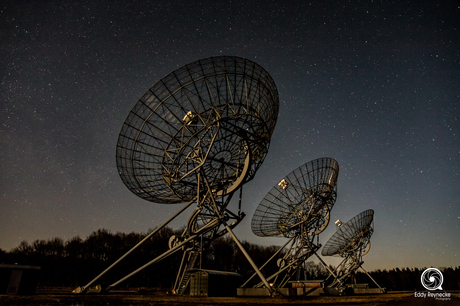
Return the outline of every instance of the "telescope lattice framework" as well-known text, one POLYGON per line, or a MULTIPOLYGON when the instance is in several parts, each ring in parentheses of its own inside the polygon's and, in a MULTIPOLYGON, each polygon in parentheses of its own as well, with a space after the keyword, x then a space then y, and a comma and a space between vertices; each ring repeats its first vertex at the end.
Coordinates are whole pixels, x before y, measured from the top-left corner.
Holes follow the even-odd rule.
POLYGON ((292 237, 296 235, 314 235, 323 231, 329 222, 329 213, 333 206, 336 200, 336 189, 339 170, 339 166, 336 160, 332 158, 320 158, 309 162, 301 166, 290 173, 269 191, 257 208, 254 214, 251 225, 252 230, 256 235, 261 237, 278 236, 292 237), (302 232, 298 232, 301 230, 300 224, 303 224, 302 232))
POLYGON ((116 156, 118 171, 125 185, 136 195, 151 202, 170 204, 190 201, 196 197, 199 173, 206 177, 212 191, 219 195, 225 195, 252 179, 266 156, 273 131, 278 117, 279 103, 278 91, 273 80, 266 70, 252 61, 240 57, 223 56, 203 59, 184 66, 167 75, 148 90, 139 100, 129 114, 122 127, 117 143, 116 156))
POLYGON ((196 205, 181 236, 170 236, 168 250, 104 289, 108 291, 147 267, 179 251, 184 251, 172 292, 183 295, 189 282, 191 269, 196 267, 203 251, 215 239, 229 233, 268 289, 269 285, 232 231, 245 216, 241 209, 241 186, 253 178, 267 154, 272 134, 278 117, 279 97, 274 81, 265 69, 250 60, 232 56, 221 56, 199 60, 177 69, 160 80, 139 99, 124 122, 117 142, 116 153, 117 167, 122 180, 129 190, 141 198, 156 203, 172 204, 186 202, 186 205, 85 286, 75 288, 74 293, 83 293, 97 280, 134 250, 192 205, 196 205), (240 194, 237 214, 227 208, 234 194, 239 188, 240 194))
POLYGON ((347 222, 341 225, 326 243, 323 248, 321 254, 324 256, 338 256, 343 257, 352 256, 355 254, 364 255, 369 251, 370 245, 370 238, 373 233, 373 221, 374 211, 371 209, 364 211, 354 217, 347 222))
POLYGON ((380 292, 384 292, 386 290, 380 287, 376 281, 371 276, 362 266, 363 264, 362 257, 368 253, 370 249, 370 238, 373 233, 373 223, 374 211, 370 209, 362 212, 343 224, 338 221, 339 226, 337 230, 326 243, 323 248, 321 254, 324 256, 339 256, 343 258, 342 262, 336 267, 335 272, 329 269, 330 275, 334 277, 333 281, 328 286, 324 288, 325 292, 332 294, 342 294, 347 293, 348 289, 353 289, 356 284, 346 284, 347 279, 354 277, 357 270, 361 268, 374 283, 378 287, 380 292))
MULTIPOLYGON (((336 190, 339 168, 337 161, 331 158, 319 158, 302 165, 290 173, 271 189, 260 203, 255 212, 252 219, 251 227, 254 234, 264 237, 272 237, 277 236, 290 238, 261 268, 265 266, 286 247, 288 248, 277 262, 279 270, 267 278, 275 288, 281 288, 287 285, 288 281, 296 274, 299 281, 301 267, 308 258, 319 250, 320 246, 314 243, 314 238, 326 228, 329 222, 331 210, 336 200, 337 194, 336 190)), ((254 274, 241 286, 245 287, 255 275, 254 274)), ((265 284, 259 283, 253 287, 261 287, 265 284)))

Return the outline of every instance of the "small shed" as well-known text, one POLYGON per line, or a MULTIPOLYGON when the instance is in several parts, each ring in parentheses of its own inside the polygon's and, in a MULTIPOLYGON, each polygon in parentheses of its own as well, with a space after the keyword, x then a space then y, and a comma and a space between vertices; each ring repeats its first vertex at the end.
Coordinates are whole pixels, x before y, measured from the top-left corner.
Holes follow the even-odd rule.
POLYGON ((34 294, 37 285, 39 280, 39 275, 41 267, 37 266, 22 265, 12 264, 0 264, 0 294, 23 295, 34 294))
POLYGON ((237 292, 236 288, 240 286, 242 281, 242 277, 240 274, 233 272, 199 269, 192 269, 188 271, 191 273, 190 280, 190 296, 236 296, 237 292))

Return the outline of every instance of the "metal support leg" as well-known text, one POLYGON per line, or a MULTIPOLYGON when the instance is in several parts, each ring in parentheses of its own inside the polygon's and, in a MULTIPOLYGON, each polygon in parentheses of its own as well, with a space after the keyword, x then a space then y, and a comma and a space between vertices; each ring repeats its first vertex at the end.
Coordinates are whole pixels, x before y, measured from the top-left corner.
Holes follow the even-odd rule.
POLYGON ((337 277, 335 274, 329 267, 322 259, 322 258, 317 255, 316 252, 314 253, 316 256, 326 268, 330 273, 330 274, 334 276, 334 278, 338 278, 337 277))
POLYGON ((181 213, 189 207, 196 200, 192 200, 194 201, 191 201, 187 204, 180 210, 164 223, 158 227, 148 235, 136 245, 111 265, 87 284, 86 285, 81 287, 77 287, 73 292, 74 293, 83 293, 96 281, 120 262, 132 252, 150 238, 156 233, 164 227, 181 213))
MULTIPOLYGON (((292 237, 274 254, 273 255, 270 259, 268 259, 266 263, 259 268, 259 270, 262 270, 272 259, 278 255, 291 240, 295 238, 293 237, 292 237)), ((257 275, 257 272, 256 272, 241 286, 242 288, 246 286, 251 279, 256 275, 257 275)))
POLYGON ((382 292, 383 290, 378 284, 370 275, 362 266, 360 267, 368 276, 377 286, 382 292))
POLYGON ((187 251, 184 251, 182 258, 181 263, 179 267, 178 274, 177 274, 175 282, 173 288, 173 293, 176 293, 174 292, 177 287, 177 285, 181 276, 182 269, 186 261, 187 251))
POLYGON ((214 228, 213 227, 220 221, 216 219, 208 224, 198 232, 195 234, 191 236, 172 248, 144 265, 113 284, 106 288, 106 292, 107 291, 113 288, 119 284, 152 264, 157 262, 174 253, 182 248, 182 246, 198 237, 199 236, 214 228))
POLYGON ((242 245, 239 241, 236 236, 232 231, 230 227, 226 224, 225 223, 225 227, 246 258, 262 281, 271 294, 275 293, 274 292, 273 288, 271 288, 269 284, 265 278, 252 260, 251 258, 242 245))
POLYGON ((118 281, 112 284, 106 288, 106 292, 110 290, 122 282, 146 268, 154 263, 159 261, 172 254, 181 249, 182 246, 192 240, 194 239, 199 235, 194 235, 185 240, 171 249, 160 255, 151 261, 147 263, 131 273, 124 277, 118 281))

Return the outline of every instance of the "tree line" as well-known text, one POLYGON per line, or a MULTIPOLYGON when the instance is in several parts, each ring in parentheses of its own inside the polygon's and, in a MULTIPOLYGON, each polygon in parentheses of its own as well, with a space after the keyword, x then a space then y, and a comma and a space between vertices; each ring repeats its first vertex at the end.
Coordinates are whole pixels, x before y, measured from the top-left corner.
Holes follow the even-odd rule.
MULTIPOLYGON (((421 282, 421 276, 427 267, 422 268, 396 268, 389 270, 377 270, 369 272, 372 278, 374 278, 379 285, 387 290, 422 291, 426 291, 421 282)), ((443 267, 439 268, 443 276, 443 281, 442 288, 447 291, 452 290, 460 290, 460 266, 457 267, 443 267)), ((364 272, 358 272, 356 276, 358 283, 368 283, 372 288, 377 286, 372 286, 372 282, 364 272)))
MULTIPOLYGON (((31 243, 23 240, 19 246, 8 252, 0 249, 0 263, 41 266, 39 286, 64 286, 75 287, 85 285, 128 251, 151 232, 151 229, 146 233, 113 233, 104 229, 99 229, 83 239, 77 236, 67 241, 57 237, 46 240, 36 240, 31 243)), ((95 283, 101 284, 103 288, 123 277, 160 255, 169 249, 168 242, 172 235, 180 236, 182 231, 165 227, 155 234, 95 283)), ((229 271, 240 273, 243 277, 249 278, 253 271, 250 265, 234 241, 229 236, 214 240, 201 257, 201 267, 212 270, 229 271)), ((150 287, 169 288, 173 286, 183 253, 179 251, 157 263, 152 265, 125 281, 121 286, 138 287, 150 287)), ((243 246, 257 264, 261 265, 275 253, 278 247, 272 246, 268 247, 242 242, 243 246)), ((273 273, 278 268, 273 265, 265 268, 269 272, 273 273)))
MULTIPOLYGON (((17 247, 9 251, 0 250, 0 263, 42 266, 39 286, 58 286, 75 287, 85 285, 119 258, 150 233, 113 233, 104 229, 99 229, 83 239, 77 236, 66 241, 57 237, 46 240, 36 240, 31 243, 24 241, 17 247)), ((149 239, 97 282, 104 288, 119 279, 168 250, 168 240, 173 235, 180 236, 182 231, 165 227, 149 239)), ((242 275, 244 280, 248 279, 254 272, 251 266, 231 237, 226 236, 213 241, 201 257, 201 266, 205 269, 236 272, 242 275)), ((173 286, 183 252, 178 252, 155 264, 150 266, 124 282, 121 286, 169 288, 173 286)), ((424 290, 420 281, 420 276, 426 268, 396 268, 391 270, 378 270, 369 272, 379 285, 390 290, 424 290)), ((261 266, 278 250, 279 246, 262 246, 245 242, 241 242, 257 266, 261 266)), ((304 265, 300 275, 302 279, 317 280, 328 279, 329 273, 322 264, 307 261, 304 265)), ((441 268, 444 277, 443 290, 460 290, 460 267, 441 268)), ((356 276, 356 283, 368 283, 370 287, 376 287, 366 274, 359 271, 356 276)), ((267 276, 279 271, 275 259, 261 271, 267 276)), ((255 277, 254 282, 259 278, 255 277)))

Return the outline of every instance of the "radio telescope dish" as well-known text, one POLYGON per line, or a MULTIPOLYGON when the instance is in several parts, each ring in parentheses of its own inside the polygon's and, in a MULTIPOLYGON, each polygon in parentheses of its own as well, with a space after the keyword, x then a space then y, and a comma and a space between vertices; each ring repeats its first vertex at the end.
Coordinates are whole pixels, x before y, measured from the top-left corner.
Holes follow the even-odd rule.
POLYGON ((268 192, 257 208, 252 219, 251 227, 254 233, 258 236, 264 237, 271 236, 282 236, 290 238, 299 234, 312 236, 320 233, 325 229, 329 221, 329 213, 333 206, 336 200, 336 187, 339 170, 338 162, 331 158, 319 158, 303 165, 293 171, 284 178, 268 192), (303 227, 299 227, 302 223, 303 227), (299 230, 303 230, 302 234, 299 230))
POLYGON ((353 276, 360 267, 383 292, 383 290, 362 267, 363 262, 361 257, 368 253, 370 249, 370 238, 373 233, 373 221, 374 211, 370 209, 359 214, 347 222, 339 225, 338 229, 327 242, 320 253, 324 256, 339 256, 344 258, 335 271, 330 273, 335 277, 333 281, 325 291, 341 294, 345 293, 347 288, 353 288, 353 285, 349 285, 345 284, 346 280, 353 276))
POLYGON ((279 101, 277 89, 273 80, 265 69, 253 62, 239 57, 222 56, 202 59, 177 69, 159 81, 142 96, 132 110, 124 123, 118 139, 116 154, 118 171, 125 185, 138 196, 149 201, 168 204, 186 202, 195 198, 199 171, 207 178, 211 189, 223 195, 236 189, 239 185, 252 179, 265 158, 278 115, 279 101))
MULTIPOLYGON (((283 237, 290 238, 278 252, 290 243, 290 247, 282 258, 278 260, 279 271, 266 279, 276 278, 273 282, 274 286, 282 287, 286 284, 296 271, 300 271, 301 266, 307 258, 316 253, 320 246, 314 243, 314 238, 326 228, 329 222, 331 210, 336 200, 337 195, 336 191, 339 168, 337 161, 331 158, 319 158, 304 164, 290 173, 271 189, 260 203, 254 214, 251 225, 253 233, 262 237, 283 237)), ((260 282, 256 287, 263 286, 260 282)), ((243 285, 248 283, 250 279, 243 285)))
POLYGON ((141 198, 156 203, 171 204, 187 202, 185 206, 107 269, 85 286, 75 289, 75 293, 85 292, 88 287, 131 252, 195 202, 196 206, 181 237, 170 237, 169 250, 105 289, 109 290, 141 270, 180 250, 185 250, 173 290, 176 294, 182 294, 187 286, 190 273, 203 249, 214 239, 229 233, 265 284, 269 287, 268 283, 247 254, 232 230, 245 217, 241 210, 241 196, 238 212, 234 213, 227 208, 235 191, 242 188, 243 184, 253 179, 256 172, 264 161, 278 116, 279 98, 276 86, 268 72, 256 63, 240 57, 220 56, 199 60, 177 69, 160 80, 139 99, 124 122, 117 142, 116 153, 117 167, 122 180, 129 190, 141 198))
POLYGON ((373 219, 374 211, 370 209, 359 214, 347 222, 339 226, 338 230, 331 237, 324 246, 321 253, 324 256, 339 256, 344 257, 355 254, 365 255, 369 251, 370 245, 370 238, 373 233, 373 219))

